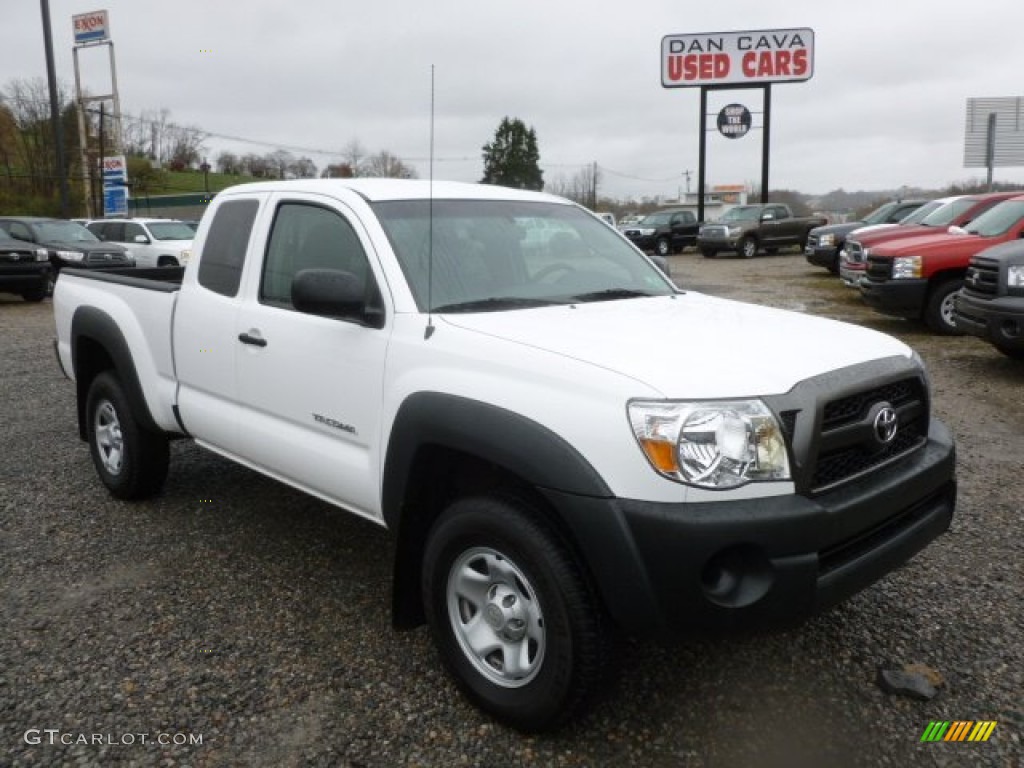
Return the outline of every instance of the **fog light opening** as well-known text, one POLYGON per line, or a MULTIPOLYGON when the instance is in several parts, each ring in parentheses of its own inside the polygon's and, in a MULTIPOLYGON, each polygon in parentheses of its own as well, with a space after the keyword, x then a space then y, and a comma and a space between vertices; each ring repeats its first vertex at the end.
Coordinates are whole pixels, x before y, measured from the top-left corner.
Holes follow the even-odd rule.
POLYGON ((704 566, 701 576, 703 590, 708 600, 717 605, 734 608, 749 606, 761 599, 770 589, 774 580, 774 574, 771 562, 759 547, 748 544, 728 548, 714 555, 704 566))

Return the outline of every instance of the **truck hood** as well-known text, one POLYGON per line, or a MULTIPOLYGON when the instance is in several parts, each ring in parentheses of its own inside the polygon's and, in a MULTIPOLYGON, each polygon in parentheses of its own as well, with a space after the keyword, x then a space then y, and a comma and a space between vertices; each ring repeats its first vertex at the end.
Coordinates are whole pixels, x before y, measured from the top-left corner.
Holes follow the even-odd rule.
POLYGON ((785 393, 803 379, 865 361, 892 356, 910 357, 911 350, 895 338, 861 327, 808 315, 687 292, 673 297, 656 297, 499 312, 443 315, 445 321, 458 328, 567 357, 635 379, 667 397, 706 398, 739 397, 785 393))
POLYGON ((872 255, 891 257, 909 255, 926 255, 937 252, 953 255, 959 255, 973 253, 988 246, 1001 242, 1006 238, 996 237, 985 237, 965 233, 961 234, 953 234, 944 229, 937 233, 899 239, 892 242, 882 242, 872 248, 872 255))
POLYGON ((57 241, 46 241, 38 244, 42 247, 57 250, 75 251, 85 253, 124 253, 127 249, 123 246, 119 244, 105 241, 97 242, 69 241, 67 242, 57 241))
POLYGON ((855 221, 822 226, 813 228, 810 233, 820 236, 829 234, 836 235, 845 235, 856 229, 866 226, 863 221, 855 221))

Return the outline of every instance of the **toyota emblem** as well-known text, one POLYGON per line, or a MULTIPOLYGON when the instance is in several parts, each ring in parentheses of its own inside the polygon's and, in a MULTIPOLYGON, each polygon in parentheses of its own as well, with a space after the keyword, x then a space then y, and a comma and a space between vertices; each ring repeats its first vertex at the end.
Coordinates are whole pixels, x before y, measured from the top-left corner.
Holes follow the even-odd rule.
POLYGON ((877 412, 874 418, 873 427, 876 439, 880 445, 887 445, 894 440, 897 432, 898 424, 898 419, 895 411, 889 404, 884 404, 877 412))

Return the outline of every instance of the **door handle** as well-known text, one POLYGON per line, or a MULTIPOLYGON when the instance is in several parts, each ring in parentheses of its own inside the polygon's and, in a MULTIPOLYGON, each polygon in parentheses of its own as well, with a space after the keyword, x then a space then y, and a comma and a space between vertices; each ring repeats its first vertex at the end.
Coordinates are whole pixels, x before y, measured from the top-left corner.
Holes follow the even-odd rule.
POLYGON ((267 347, 267 341, 258 335, 253 335, 244 332, 239 334, 238 338, 242 343, 262 347, 267 347))

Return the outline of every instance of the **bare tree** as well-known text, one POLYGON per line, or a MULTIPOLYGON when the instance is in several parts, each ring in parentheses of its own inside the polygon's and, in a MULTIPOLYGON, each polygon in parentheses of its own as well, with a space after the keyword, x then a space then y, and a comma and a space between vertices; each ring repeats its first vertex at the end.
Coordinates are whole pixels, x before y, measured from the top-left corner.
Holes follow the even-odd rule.
POLYGON ((310 158, 303 156, 293 162, 289 167, 289 173, 295 178, 316 178, 317 174, 317 170, 316 166, 310 158))
POLYGON ((343 162, 352 170, 352 176, 359 176, 364 175, 362 172, 362 165, 368 153, 358 139, 353 139, 347 144, 342 153, 343 162))
POLYGON ((570 178, 561 176, 552 181, 545 184, 545 191, 570 199, 593 210, 597 208, 597 194, 601 176, 600 168, 595 163, 584 167, 570 178))
POLYGON ((415 169, 407 165, 396 156, 386 150, 370 157, 365 162, 360 175, 372 177, 402 178, 409 179, 418 177, 415 169))
POLYGON ((295 161, 295 157, 289 152, 281 148, 266 155, 265 159, 271 174, 277 178, 282 179, 286 178, 287 173, 295 161))
POLYGON ((223 174, 238 175, 242 173, 240 158, 235 154, 229 151, 221 151, 216 158, 216 165, 218 172, 223 174))

